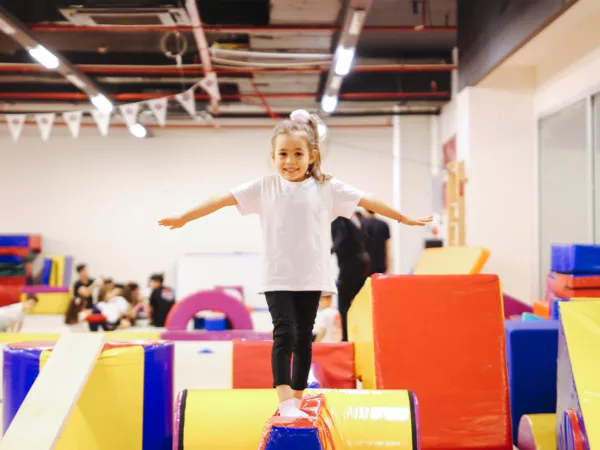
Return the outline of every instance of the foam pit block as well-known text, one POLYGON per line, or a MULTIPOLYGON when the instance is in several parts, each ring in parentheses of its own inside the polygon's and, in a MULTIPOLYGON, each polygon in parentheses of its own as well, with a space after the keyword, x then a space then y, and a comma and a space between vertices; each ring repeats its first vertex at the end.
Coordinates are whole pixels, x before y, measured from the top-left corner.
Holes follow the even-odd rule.
MULTIPOLYGON (((268 388, 272 387, 271 357, 272 341, 256 341, 234 340, 233 345, 232 389, 249 389, 268 388)), ((332 343, 314 342, 312 352, 314 365, 322 388, 352 389, 356 388, 356 382, 354 376, 354 348, 352 342, 332 343)))
POLYGON ((490 251, 484 248, 472 247, 464 247, 454 246, 450 247, 428 248, 423 251, 413 270, 413 275, 474 274, 479 273, 482 269, 490 255, 490 251))
POLYGON ((600 245, 564 244, 553 244, 551 250, 551 270, 559 273, 578 274, 600 274, 600 245))
POLYGON ((422 449, 472 449, 475 442, 478 449, 512 450, 512 444, 503 306, 499 278, 494 275, 473 275, 423 276, 398 276, 374 275, 372 282, 373 321, 376 379, 378 389, 390 389, 409 388, 418 397, 420 406, 422 449))
POLYGON ((550 308, 548 304, 544 302, 538 301, 537 300, 534 304, 533 309, 533 314, 534 314, 544 319, 549 319, 550 317, 550 308))
POLYGON ((556 414, 532 414, 522 416, 519 423, 518 436, 518 450, 557 450, 556 439, 556 414))
POLYGON ((0 247, 22 247, 29 248, 29 236, 25 235, 0 235, 0 247))
MULTIPOLYGON (((49 314, 53 315, 60 314, 65 314, 69 305, 71 297, 68 292, 53 292, 49 293, 40 293, 36 294, 38 301, 30 314, 49 314)), ((25 301, 28 294, 22 293, 20 300, 25 301)))
POLYGON ((507 357, 513 431, 513 439, 517 440, 519 421, 524 414, 546 413, 555 413, 556 407, 557 362, 558 348, 558 321, 540 320, 542 321, 505 321, 507 348, 507 357))
POLYGON ((600 301, 564 302, 559 304, 560 318, 558 353, 557 402, 556 423, 560 448, 578 448, 591 449, 600 448, 600 384, 598 350, 600 346, 600 301))

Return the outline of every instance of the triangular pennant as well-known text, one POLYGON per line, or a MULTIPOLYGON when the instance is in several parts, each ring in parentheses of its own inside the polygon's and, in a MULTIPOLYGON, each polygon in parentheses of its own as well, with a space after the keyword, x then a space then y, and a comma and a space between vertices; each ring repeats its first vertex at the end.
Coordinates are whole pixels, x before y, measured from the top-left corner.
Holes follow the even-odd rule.
POLYGON ((108 133, 110 118, 110 113, 106 113, 101 111, 97 109, 93 109, 91 113, 95 121, 102 136, 106 136, 108 133))
POLYGON ((80 130, 80 126, 83 113, 82 111, 71 111, 63 113, 63 119, 69 128, 71 133, 74 138, 78 138, 80 130))
POLYGON ((211 72, 205 76, 199 83, 200 86, 213 98, 219 100, 221 99, 219 89, 218 83, 215 72, 211 72))
POLYGON ((176 98, 188 113, 193 117, 195 117, 196 110, 196 106, 194 94, 194 86, 186 91, 175 95, 176 98))
POLYGON ((119 109, 125 121, 128 128, 130 128, 137 123, 137 118, 140 106, 139 103, 133 103, 131 104, 127 104, 119 106, 119 109))
POLYGON ((13 141, 17 141, 21 134, 24 124, 26 116, 25 114, 10 114, 5 116, 7 121, 7 122, 13 141))
POLYGON ((41 136, 43 141, 47 141, 50 135, 51 130, 55 119, 55 113, 45 113, 41 114, 36 114, 35 119, 37 123, 40 130, 41 136))
POLYGON ((157 120, 160 126, 165 126, 166 122, 167 106, 168 97, 161 97, 163 98, 158 98, 147 101, 147 103, 157 120))

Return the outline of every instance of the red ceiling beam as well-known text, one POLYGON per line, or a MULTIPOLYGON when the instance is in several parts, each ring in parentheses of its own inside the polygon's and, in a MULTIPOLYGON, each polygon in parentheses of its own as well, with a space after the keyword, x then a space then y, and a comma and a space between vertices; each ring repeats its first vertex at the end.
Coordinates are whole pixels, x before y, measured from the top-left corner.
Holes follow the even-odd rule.
MULTIPOLYGON (((449 97, 451 93, 442 91, 443 92, 414 92, 350 93, 341 94, 339 98, 348 100, 357 99, 370 99, 374 100, 385 99, 437 98, 444 99, 449 97)), ((66 93, 56 92, 0 92, 0 100, 60 100, 67 101, 88 100, 87 95, 80 93, 70 92, 66 93)), ((170 94, 136 93, 121 93, 107 96, 117 101, 142 101, 165 96, 170 94)), ((316 98, 318 93, 263 93, 261 97, 268 98, 316 98)), ((259 94, 253 93, 247 94, 222 94, 223 100, 237 100, 245 98, 260 98, 259 94)), ((198 100, 210 100, 209 95, 199 93, 194 96, 198 100)))
MULTIPOLYGON (((171 31, 188 32, 192 32, 194 27, 188 26, 81 26, 54 24, 30 24, 29 28, 36 31, 73 32, 101 32, 105 31, 114 32, 167 32, 171 31)), ((341 27, 335 26, 296 26, 292 25, 280 26, 253 27, 245 26, 215 26, 203 25, 204 32, 243 33, 287 32, 310 31, 324 31, 339 32, 341 27)), ((363 32, 455 32, 456 26, 430 26, 424 27, 418 25, 416 26, 367 26, 362 29, 363 32)))
MULTIPOLYGON (((139 67, 131 66, 99 65, 78 65, 78 69, 84 73, 93 74, 123 74, 138 75, 142 74, 153 75, 203 75, 204 71, 200 68, 184 68, 161 66, 143 66, 139 67)), ((353 73, 368 72, 449 72, 456 69, 456 65, 450 64, 388 64, 390 65, 358 66, 353 66, 351 70, 353 73)), ((264 73, 279 74, 308 73, 320 73, 329 71, 328 65, 310 68, 276 68, 278 69, 256 67, 224 69, 213 70, 219 75, 228 75, 264 73)), ((53 72, 41 66, 33 64, 0 64, 0 72, 53 72)))

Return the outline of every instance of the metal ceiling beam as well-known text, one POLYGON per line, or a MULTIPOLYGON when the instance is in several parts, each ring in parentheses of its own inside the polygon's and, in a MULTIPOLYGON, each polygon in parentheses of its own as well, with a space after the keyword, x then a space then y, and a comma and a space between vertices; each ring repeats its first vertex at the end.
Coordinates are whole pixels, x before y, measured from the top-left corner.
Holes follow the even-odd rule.
MULTIPOLYGON (((185 65, 181 67, 173 66, 127 66, 105 65, 87 65, 83 64, 75 66, 80 72, 92 74, 168 75, 204 75, 204 70, 198 66, 190 67, 185 65)), ((458 67, 453 64, 383 64, 381 65, 372 65, 354 66, 350 69, 350 73, 377 72, 451 72, 458 67)), ((260 73, 281 74, 316 73, 329 72, 329 65, 309 68, 279 68, 275 69, 269 68, 254 67, 223 69, 213 69, 217 75, 248 75, 260 73)), ((48 71, 48 69, 35 64, 11 63, 0 63, 0 72, 26 72, 31 73, 48 71)))
MULTIPOLYGON (((32 24, 29 29, 37 31, 68 32, 166 32, 174 31, 187 32, 192 32, 194 27, 188 26, 81 26, 55 24, 32 24)), ((303 25, 259 26, 255 27, 249 26, 236 26, 230 25, 218 26, 202 24, 205 32, 240 33, 251 33, 288 32, 293 33, 305 31, 341 32, 342 28, 338 26, 307 26, 303 25)), ((454 26, 436 26, 408 25, 406 26, 371 26, 363 27, 363 32, 402 32, 409 33, 416 32, 420 33, 433 32, 456 32, 457 28, 454 26)))
MULTIPOLYGON (((90 99, 95 96, 102 95, 108 98, 101 88, 94 81, 88 77, 75 66, 57 52, 51 52, 58 60, 58 66, 54 71, 61 74, 73 85, 84 92, 90 99)), ((12 39, 29 51, 43 45, 38 41, 28 28, 10 13, 0 6, 0 19, 3 23, 2 30, 12 39)))

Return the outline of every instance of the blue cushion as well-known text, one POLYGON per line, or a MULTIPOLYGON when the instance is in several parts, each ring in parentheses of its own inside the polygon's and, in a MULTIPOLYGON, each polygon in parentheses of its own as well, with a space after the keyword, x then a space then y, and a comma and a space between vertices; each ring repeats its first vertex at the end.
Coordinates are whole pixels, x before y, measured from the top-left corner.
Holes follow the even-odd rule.
POLYGON ((553 244, 551 251, 551 270, 555 272, 564 273, 575 273, 600 274, 600 245, 566 244, 553 244))
POLYGON ((541 321, 505 321, 507 348, 507 356, 513 437, 516 443, 518 425, 522 415, 540 413, 556 413, 558 337, 559 321, 551 320, 541 321))

